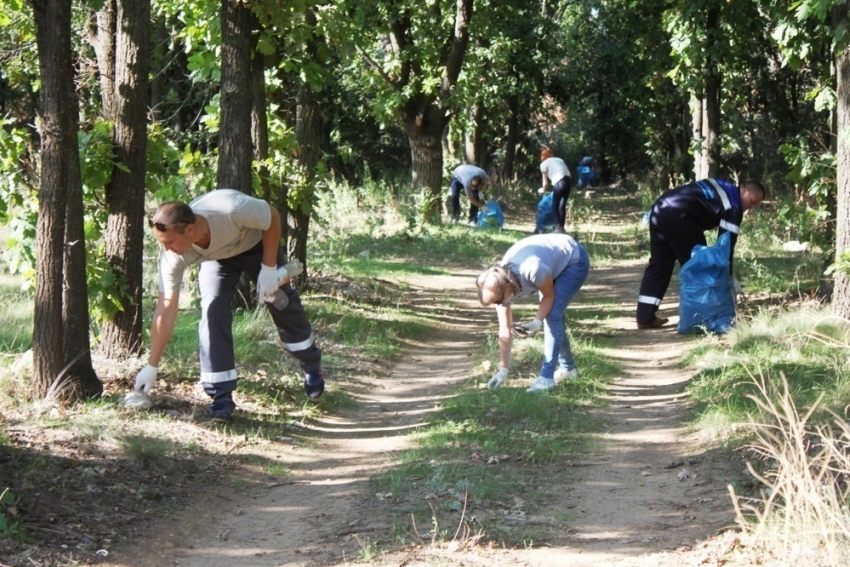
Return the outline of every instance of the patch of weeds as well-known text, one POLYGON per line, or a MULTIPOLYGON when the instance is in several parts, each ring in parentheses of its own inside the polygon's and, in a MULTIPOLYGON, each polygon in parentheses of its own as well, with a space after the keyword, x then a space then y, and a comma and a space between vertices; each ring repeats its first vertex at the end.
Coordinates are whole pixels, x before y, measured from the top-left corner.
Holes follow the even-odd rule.
POLYGON ((23 536, 23 525, 21 519, 19 518, 20 512, 18 508, 20 497, 13 494, 7 486, 0 495, 0 535, 6 538, 15 539, 21 539, 23 536))
POLYGON ((353 536, 357 542, 360 548, 357 557, 357 561, 361 563, 370 563, 380 558, 382 553, 377 542, 373 542, 368 539, 363 539, 357 534, 353 534, 353 536))
POLYGON ((694 427, 719 438, 732 439, 740 437, 740 432, 736 433, 733 424, 748 419, 757 409, 752 396, 757 393, 753 375, 768 369, 768 387, 777 388, 779 379, 787 379, 790 394, 798 407, 810 407, 821 395, 823 410, 816 413, 814 419, 828 419, 827 411, 842 413, 850 400, 850 363, 846 355, 850 342, 850 331, 844 323, 835 320, 825 311, 796 311, 782 314, 760 313, 748 321, 739 321, 737 328, 722 341, 707 337, 688 353, 685 361, 696 370, 687 390, 695 406, 694 427))
POLYGON ((117 438, 123 452, 127 457, 146 465, 158 464, 163 463, 169 452, 173 451, 175 447, 173 442, 169 439, 154 437, 150 437, 143 435, 127 435, 117 438))

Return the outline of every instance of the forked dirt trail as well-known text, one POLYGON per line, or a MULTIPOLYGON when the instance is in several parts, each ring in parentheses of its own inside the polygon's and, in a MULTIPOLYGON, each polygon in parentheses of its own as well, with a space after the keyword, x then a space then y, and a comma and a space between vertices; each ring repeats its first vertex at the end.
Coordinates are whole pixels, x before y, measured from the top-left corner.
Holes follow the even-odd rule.
MULTIPOLYGON (((563 466, 569 473, 565 484, 542 487, 548 497, 527 521, 546 527, 546 543, 521 550, 479 546, 452 552, 449 547, 427 546, 384 555, 374 561, 381 565, 428 565, 631 566, 684 564, 671 551, 690 545, 733 523, 733 514, 726 486, 732 473, 726 460, 704 452, 685 435, 683 390, 689 375, 677 366, 687 340, 675 333, 675 316, 667 329, 637 331, 633 323, 634 300, 644 265, 638 262, 609 268, 593 267, 575 306, 604 302, 611 316, 594 323, 607 329, 598 342, 624 369, 612 384, 606 406, 592 411, 606 424, 590 452, 563 466), (551 527, 568 514, 568 528, 551 527)), ((380 540, 385 546, 394 542, 391 518, 374 514, 376 497, 368 479, 393 464, 394 454, 410 442, 409 436, 472 371, 473 355, 482 345, 484 331, 496 320, 493 311, 478 306, 474 290, 475 271, 460 271, 449 277, 429 277, 407 283, 413 287, 412 300, 442 326, 440 334, 426 344, 409 344, 389 380, 361 380, 346 385, 357 404, 311 426, 312 445, 291 445, 284 459, 295 475, 244 496, 225 492, 162 526, 156 537, 127 552, 113 555, 109 564, 127 566, 311 566, 348 564, 356 560, 365 542, 380 540)), ((664 305, 674 314, 675 294, 664 305)))

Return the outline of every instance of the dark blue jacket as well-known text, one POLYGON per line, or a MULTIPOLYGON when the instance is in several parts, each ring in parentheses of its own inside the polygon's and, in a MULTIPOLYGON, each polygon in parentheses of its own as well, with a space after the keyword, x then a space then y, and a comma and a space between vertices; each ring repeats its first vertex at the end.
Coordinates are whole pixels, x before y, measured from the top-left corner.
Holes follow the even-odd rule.
POLYGON ((740 193, 740 188, 727 180, 716 178, 709 178, 684 185, 666 192, 658 199, 653 207, 653 215, 674 212, 693 221, 704 230, 718 228, 718 235, 729 231, 731 239, 730 266, 743 215, 740 193))

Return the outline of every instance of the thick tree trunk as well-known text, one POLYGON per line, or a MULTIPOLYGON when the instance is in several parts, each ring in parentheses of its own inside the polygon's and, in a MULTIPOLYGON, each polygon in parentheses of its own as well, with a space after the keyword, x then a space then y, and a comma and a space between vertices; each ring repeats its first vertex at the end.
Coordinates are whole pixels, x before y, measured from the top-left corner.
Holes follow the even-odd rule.
POLYGON ((117 164, 112 173, 112 179, 106 190, 106 200, 109 213, 105 242, 106 254, 117 281, 127 282, 126 295, 121 299, 122 309, 103 324, 101 350, 105 356, 118 359, 140 354, 142 347, 142 316, 144 213, 147 139, 148 80, 150 17, 150 0, 117 0, 117 27, 115 61, 115 117, 113 131, 113 146, 117 164))
MULTIPOLYGON (((63 294, 63 349, 66 374, 74 385, 74 389, 70 397, 81 399, 90 399, 99 397, 103 391, 103 386, 93 369, 91 355, 89 305, 86 266, 86 245, 84 225, 84 207, 81 183, 70 183, 68 187, 65 223, 64 279, 63 294)), ((69 145, 67 158, 71 179, 80 179, 79 158, 79 145, 69 145)))
POLYGON ((424 191, 430 198, 426 200, 424 210, 420 211, 423 222, 436 223, 439 219, 442 197, 443 171, 442 173, 443 160, 441 140, 442 129, 431 124, 431 128, 414 128, 408 131, 412 162, 412 191, 417 192, 424 191))
POLYGON ((251 179, 251 161, 253 153, 251 135, 251 117, 252 105, 250 40, 251 36, 251 11, 244 3, 233 0, 222 0, 221 11, 222 44, 221 77, 221 125, 219 133, 219 151, 217 187, 235 189, 248 194, 253 194, 251 179))
MULTIPOLYGON (((837 78, 837 152, 837 197, 836 236, 836 260, 842 252, 850 249, 850 142, 846 134, 850 129, 850 48, 846 48, 836 56, 837 78)), ((836 316, 850 320, 850 274, 836 272, 832 303, 833 312, 836 316)), ((847 23, 849 13, 845 3, 833 10, 835 24, 847 23)))
MULTIPOLYGON (((71 387, 54 393, 60 397, 77 397, 88 391, 82 383, 94 374, 90 366, 86 369, 74 366, 75 373, 62 372, 77 353, 65 353, 65 311, 63 307, 63 272, 66 264, 64 246, 70 198, 81 196, 77 134, 78 107, 76 103, 71 42, 71 0, 44 0, 33 2, 41 81, 41 114, 40 119, 41 161, 39 203, 36 239, 37 253, 33 340, 33 392, 41 397, 49 393, 54 382, 63 377, 71 387)), ((68 284, 83 288, 73 290, 73 297, 87 297, 86 281, 78 282, 79 266, 75 264, 68 284)), ((71 320, 72 328, 79 333, 79 321, 71 320)), ((67 317, 72 320, 78 311, 68 311, 67 317)), ((81 211, 83 205, 74 203, 73 211, 81 211)), ((69 234, 78 235, 79 226, 75 226, 69 234)), ((73 258, 79 257, 79 251, 74 249, 73 258)), ((83 358, 88 350, 87 345, 83 350, 83 358)), ((83 223, 80 216, 74 222, 83 223)))

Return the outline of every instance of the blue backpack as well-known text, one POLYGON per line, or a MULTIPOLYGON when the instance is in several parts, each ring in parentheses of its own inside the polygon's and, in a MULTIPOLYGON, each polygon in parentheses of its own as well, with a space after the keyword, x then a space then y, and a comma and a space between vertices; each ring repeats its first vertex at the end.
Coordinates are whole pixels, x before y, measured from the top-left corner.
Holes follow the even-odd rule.
POLYGON ((489 211, 486 215, 481 209, 477 212, 477 220, 478 226, 488 228, 501 229, 504 224, 504 215, 500 207, 497 202, 491 200, 486 202, 486 206, 489 211))
POLYGON ((705 331, 723 335, 733 327, 736 313, 736 304, 731 275, 729 269, 731 242, 729 232, 720 235, 716 243, 711 246, 695 246, 690 260, 685 263, 680 270, 680 293, 678 333, 682 334, 705 331))

